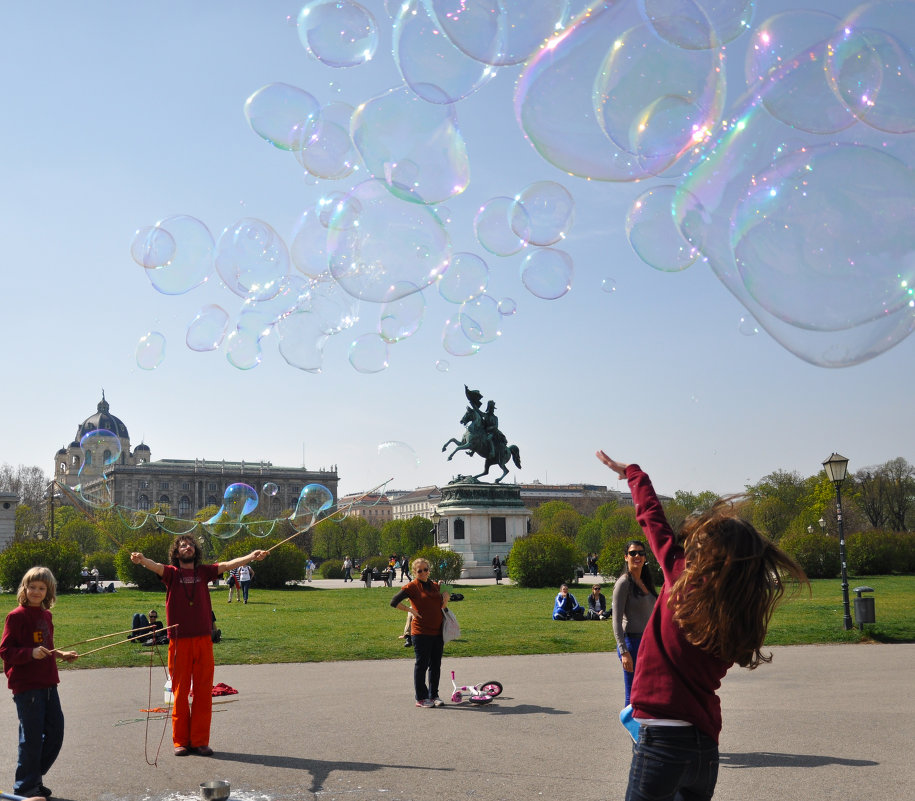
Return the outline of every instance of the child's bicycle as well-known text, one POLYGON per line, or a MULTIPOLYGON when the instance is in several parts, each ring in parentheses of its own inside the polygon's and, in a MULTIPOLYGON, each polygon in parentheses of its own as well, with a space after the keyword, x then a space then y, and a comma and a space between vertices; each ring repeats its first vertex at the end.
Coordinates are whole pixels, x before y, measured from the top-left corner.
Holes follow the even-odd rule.
POLYGON ((452 703, 458 704, 464 700, 465 694, 468 701, 473 704, 485 704, 489 703, 496 697, 501 694, 503 687, 501 683, 497 681, 491 681, 471 686, 464 686, 458 687, 455 682, 455 673, 451 670, 451 678, 454 690, 451 699, 452 703))

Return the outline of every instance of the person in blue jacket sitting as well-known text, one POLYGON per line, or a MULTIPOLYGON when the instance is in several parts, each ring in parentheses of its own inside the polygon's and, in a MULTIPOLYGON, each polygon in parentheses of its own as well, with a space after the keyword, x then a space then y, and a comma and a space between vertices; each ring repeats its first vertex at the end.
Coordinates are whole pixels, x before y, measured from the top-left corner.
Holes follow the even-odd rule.
POLYGON ((569 620, 573 619, 582 620, 584 617, 584 609, 577 602, 574 596, 569 592, 567 584, 562 584, 556 597, 552 616, 554 620, 569 620))

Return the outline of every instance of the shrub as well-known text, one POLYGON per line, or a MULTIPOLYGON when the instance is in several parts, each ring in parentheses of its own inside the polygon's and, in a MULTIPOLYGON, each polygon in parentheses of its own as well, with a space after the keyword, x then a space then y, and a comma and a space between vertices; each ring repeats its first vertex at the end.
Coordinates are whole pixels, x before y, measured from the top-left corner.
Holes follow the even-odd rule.
POLYGON ((99 572, 99 579, 108 582, 118 577, 115 562, 115 554, 108 551, 93 552, 84 557, 83 564, 91 568, 97 568, 99 572))
MULTIPOLYGON (((283 588, 288 582, 300 580, 304 574, 306 555, 290 542, 277 546, 263 561, 254 562, 251 566, 254 573, 254 582, 259 586, 267 588, 283 588)), ((275 545, 279 540, 272 538, 249 537, 232 540, 220 555, 219 562, 226 562, 259 549, 265 550, 275 545)))
POLYGON ((17 591, 22 578, 29 569, 35 566, 44 566, 50 569, 54 575, 59 593, 74 589, 81 582, 81 556, 76 543, 54 540, 12 543, 0 556, 0 585, 10 591, 17 591))
POLYGON ((584 555, 568 537, 553 533, 535 533, 519 538, 514 542, 507 561, 508 574, 512 581, 520 586, 531 587, 557 586, 573 577, 575 570, 584 560, 584 555))
POLYGON ((891 533, 880 530, 868 530, 851 534, 846 539, 846 554, 849 573, 857 575, 878 575, 892 573, 896 566, 895 558, 897 549, 896 540, 891 533))
POLYGON ((367 558, 360 564, 360 571, 366 567, 379 570, 381 572, 387 571, 389 559, 385 557, 376 555, 367 558))
POLYGON ((820 531, 815 531, 811 533, 805 531, 783 535, 778 545, 799 563, 809 578, 834 578, 839 572, 841 568, 838 543, 835 539, 826 535, 820 531))
POLYGON ((342 560, 328 559, 321 563, 317 570, 318 574, 325 579, 342 579, 344 576, 342 560))
POLYGON ((895 546, 895 568, 897 572, 906 573, 911 573, 915 572, 915 532, 895 532, 891 535, 895 546))
POLYGON ((437 582, 454 583, 460 578, 463 567, 463 557, 460 553, 432 546, 428 546, 419 550, 410 560, 411 564, 414 559, 421 558, 426 559, 430 565, 430 579, 437 582))
POLYGON ((139 552, 151 560, 163 564, 168 564, 168 552, 174 539, 174 535, 160 531, 155 533, 142 536, 121 547, 115 556, 115 563, 118 579, 126 584, 134 584, 141 590, 164 590, 164 586, 156 574, 140 565, 133 564, 130 559, 130 553, 139 552))

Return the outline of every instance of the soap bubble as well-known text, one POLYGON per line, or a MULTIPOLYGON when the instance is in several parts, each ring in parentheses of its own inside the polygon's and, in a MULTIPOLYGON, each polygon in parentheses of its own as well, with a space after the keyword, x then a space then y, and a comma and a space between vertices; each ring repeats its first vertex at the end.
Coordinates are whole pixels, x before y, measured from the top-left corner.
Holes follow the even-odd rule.
POLYGON ((479 351, 480 344, 470 340, 463 330, 462 320, 460 313, 454 318, 446 320, 443 328, 442 339, 442 345, 446 352, 453 356, 461 357, 473 355, 479 351))
POLYGON ((757 0, 639 0, 643 15, 651 24, 657 34, 670 43, 684 49, 707 49, 731 42, 749 29, 753 21, 757 0))
POLYGON ((163 265, 144 271, 154 288, 162 294, 171 295, 183 294, 206 281, 213 270, 213 239, 209 230, 199 219, 186 215, 177 215, 162 219, 156 223, 155 227, 160 233, 156 235, 157 239, 166 235, 174 242, 174 251, 172 257, 163 265))
POLYGON ((516 196, 514 205, 509 212, 512 231, 531 245, 542 246, 551 245, 565 238, 572 225, 574 213, 574 200, 568 190, 559 183, 551 181, 539 181, 529 185, 516 196))
POLYGON ((176 243, 173 236, 166 230, 158 226, 152 226, 138 229, 131 245, 131 257, 141 266, 148 269, 162 267, 173 259, 176 249, 176 243))
POLYGON ((324 179, 335 180, 348 176, 355 170, 358 162, 358 155, 350 134, 350 122, 354 109, 349 104, 338 102, 323 106, 314 119, 312 125, 301 129, 302 141, 296 143, 295 155, 300 164, 313 176, 324 179))
POLYGON ((384 338, 378 334, 371 333, 360 336, 351 343, 348 352, 348 359, 353 368, 361 373, 367 374, 381 372, 389 366, 388 357, 388 345, 384 338))
POLYGON ((165 355, 166 339, 160 332, 153 331, 147 333, 140 337, 136 349, 136 360, 137 366, 144 370, 150 371, 155 369, 163 362, 165 355))
POLYGON ((226 338, 224 344, 227 360, 235 367, 242 370, 249 370, 260 364, 262 357, 262 350, 259 340, 260 336, 258 332, 242 329, 235 329, 226 338))
POLYGON ((236 535, 241 530, 244 517, 254 511, 258 504, 258 496, 253 487, 243 483, 233 483, 227 487, 224 493, 223 502, 218 512, 202 525, 209 533, 221 539, 228 539, 236 535))
POLYGON ((243 218, 225 229, 216 244, 215 257, 216 268, 226 287, 236 295, 257 300, 269 299, 279 291, 281 280, 289 271, 289 258, 286 246, 282 239, 268 223, 252 218, 243 218))
POLYGON ((501 335, 501 328, 502 316, 499 311, 499 303, 487 294, 483 294, 461 305, 459 315, 461 329, 469 341, 473 343, 484 344, 492 342, 501 335))
POLYGON ((453 255, 449 266, 437 283, 438 291, 442 298, 452 303, 460 304, 475 297, 484 292, 489 280, 489 267, 483 259, 471 253, 461 252, 453 255))
POLYGON ((295 509, 290 517, 290 521, 297 531, 303 531, 327 515, 335 503, 333 494, 326 486, 316 483, 310 483, 301 490, 295 509))
POLYGON ((553 248, 541 248, 528 253, 521 262, 520 273, 522 282, 531 294, 542 299, 551 300, 560 298, 571 289, 573 273, 573 261, 567 252, 553 248))
POLYGON ((686 241, 674 219, 672 205, 677 189, 670 184, 647 190, 635 200, 626 217, 625 228, 631 247, 646 264, 660 271, 673 272, 684 270, 695 262, 701 253, 695 242, 686 241))
POLYGON ((377 48, 378 36, 374 17, 367 9, 353 0, 312 0, 303 7, 298 16, 297 27, 301 43, 311 55, 329 67, 342 68, 357 66, 371 60, 377 48))
POLYGON ((525 220, 526 213, 523 207, 519 207, 513 197, 497 196, 485 202, 478 211, 474 219, 474 229, 477 240, 487 251, 499 256, 511 256, 524 248, 530 238, 530 222, 525 220))
POLYGON ((273 497, 277 495, 279 491, 278 485, 272 482, 268 482, 263 485, 263 493, 268 496, 273 497))
POLYGON ((416 477, 421 462, 411 445, 401 441, 385 441, 378 444, 377 448, 378 466, 379 472, 391 477, 396 481, 408 481, 416 477))
POLYGON ((80 466, 78 473, 79 483, 77 491, 81 499, 91 506, 102 508, 110 508, 113 504, 112 491, 105 479, 110 467, 119 463, 122 451, 121 439, 108 429, 95 429, 84 434, 80 440, 79 445, 82 455, 80 466))
POLYGON ((441 222, 432 211, 424 206, 399 200, 389 193, 381 181, 369 180, 355 187, 334 215, 328 232, 327 249, 331 272, 341 287, 353 297, 374 302, 384 302, 397 299, 390 293, 395 286, 406 292, 410 286, 421 289, 432 283, 447 269, 451 255, 451 241, 441 222))
POLYGON ((279 341, 279 351, 281 355, 290 366, 312 373, 320 373, 323 365, 323 350, 328 338, 323 320, 314 312, 306 310, 298 310, 282 317, 277 324, 277 330, 279 341))
POLYGON ((244 113, 250 127, 261 137, 279 149, 292 150, 303 145, 306 140, 307 132, 314 127, 316 117, 320 109, 320 105, 314 97, 304 90, 284 83, 271 83, 253 93, 244 103, 244 113))
POLYGON ((220 346, 224 338, 229 318, 228 313, 220 306, 216 304, 209 304, 202 307, 187 328, 186 337, 186 343, 189 348, 199 352, 215 350, 220 346))
POLYGON ((413 288, 409 293, 404 293, 396 286, 391 294, 397 295, 397 299, 385 303, 381 308, 379 325, 379 334, 385 343, 394 344, 415 334, 421 325, 426 307, 425 299, 422 293, 417 291, 413 288))
POLYGON ((503 297, 498 303, 498 310, 500 315, 504 317, 516 315, 517 310, 517 303, 512 297, 503 297))

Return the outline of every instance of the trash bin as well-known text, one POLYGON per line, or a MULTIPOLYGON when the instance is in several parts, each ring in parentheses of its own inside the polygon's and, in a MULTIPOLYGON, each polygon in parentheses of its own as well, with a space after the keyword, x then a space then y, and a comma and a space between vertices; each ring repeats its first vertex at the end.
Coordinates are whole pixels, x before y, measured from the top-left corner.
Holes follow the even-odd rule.
POLYGON ((860 586, 853 589, 856 595, 854 602, 854 606, 855 618, 858 624, 859 630, 863 630, 863 624, 875 624, 875 601, 873 597, 869 597, 862 596, 862 592, 874 592, 874 589, 868 586, 860 586))

